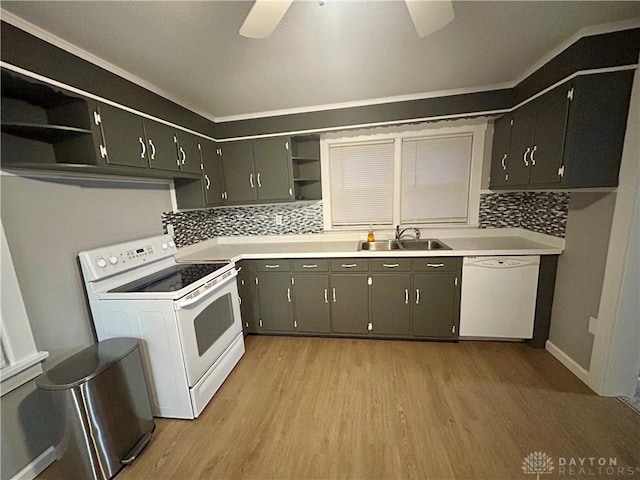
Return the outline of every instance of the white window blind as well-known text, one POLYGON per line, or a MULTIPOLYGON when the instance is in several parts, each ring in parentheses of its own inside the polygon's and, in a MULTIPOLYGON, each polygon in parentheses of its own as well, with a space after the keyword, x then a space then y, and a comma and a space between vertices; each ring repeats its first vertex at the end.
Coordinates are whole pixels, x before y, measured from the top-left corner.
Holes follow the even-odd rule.
POLYGON ((401 223, 466 222, 468 217, 468 202, 473 134, 415 139, 405 139, 402 143, 401 174, 401 223))
POLYGON ((329 157, 331 196, 331 213, 333 225, 357 225, 380 224, 391 225, 393 220, 393 202, 394 146, 393 140, 387 141, 353 144, 339 144, 331 145, 329 149, 329 157))

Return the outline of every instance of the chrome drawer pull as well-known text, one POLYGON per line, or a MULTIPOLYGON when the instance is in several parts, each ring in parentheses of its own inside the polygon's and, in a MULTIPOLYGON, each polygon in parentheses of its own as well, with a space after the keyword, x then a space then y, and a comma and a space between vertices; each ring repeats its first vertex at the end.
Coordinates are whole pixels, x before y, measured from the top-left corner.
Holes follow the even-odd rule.
POLYGON ((319 266, 316 264, 308 264, 310 265, 305 264, 304 263, 303 268, 316 268, 319 266))
POLYGON ((397 264, 383 264, 383 267, 390 268, 395 268, 399 266, 399 264, 395 263, 397 264))
POLYGON ((444 266, 444 265, 445 264, 441 263, 436 264, 428 263, 425 265, 430 268, 440 268, 444 266))
POLYGON ((265 268, 269 268, 271 269, 276 268, 280 268, 280 265, 279 264, 273 265, 267 265, 269 264, 265 265, 265 268))
POLYGON ((344 268, 352 268, 357 267, 357 264, 342 264, 341 266, 344 268))

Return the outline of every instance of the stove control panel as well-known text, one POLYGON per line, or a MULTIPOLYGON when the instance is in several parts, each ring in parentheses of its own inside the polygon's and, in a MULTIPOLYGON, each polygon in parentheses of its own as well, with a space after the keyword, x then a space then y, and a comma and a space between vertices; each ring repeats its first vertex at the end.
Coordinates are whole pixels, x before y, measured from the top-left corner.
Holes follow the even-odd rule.
POLYGON ((80 252, 79 257, 84 274, 87 279, 95 280, 113 275, 141 265, 175 255, 177 248, 173 239, 169 234, 155 237, 133 241, 87 251, 80 252))

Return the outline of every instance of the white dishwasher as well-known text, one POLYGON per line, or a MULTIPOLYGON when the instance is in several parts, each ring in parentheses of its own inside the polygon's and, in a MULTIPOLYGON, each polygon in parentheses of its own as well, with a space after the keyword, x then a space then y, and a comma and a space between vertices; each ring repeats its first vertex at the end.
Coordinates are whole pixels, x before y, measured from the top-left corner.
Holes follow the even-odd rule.
POLYGON ((506 339, 529 339, 533 337, 533 332, 540 256, 512 256, 510 257, 465 257, 463 261, 460 323, 459 336, 464 337, 506 339))

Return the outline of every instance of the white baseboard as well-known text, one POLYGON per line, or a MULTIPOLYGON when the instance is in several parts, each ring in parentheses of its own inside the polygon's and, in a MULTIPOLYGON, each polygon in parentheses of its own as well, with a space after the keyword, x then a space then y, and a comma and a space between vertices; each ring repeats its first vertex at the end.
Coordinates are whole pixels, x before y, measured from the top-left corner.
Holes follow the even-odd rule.
POLYGON ((26 466, 11 479, 13 480, 33 480, 57 459, 54 447, 50 446, 40 455, 26 466))
POLYGON ((589 372, 576 362, 563 351, 549 340, 547 340, 545 344, 545 349, 550 353, 583 382, 589 387, 589 372))

